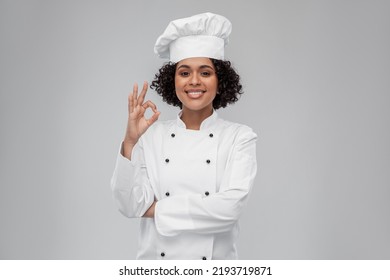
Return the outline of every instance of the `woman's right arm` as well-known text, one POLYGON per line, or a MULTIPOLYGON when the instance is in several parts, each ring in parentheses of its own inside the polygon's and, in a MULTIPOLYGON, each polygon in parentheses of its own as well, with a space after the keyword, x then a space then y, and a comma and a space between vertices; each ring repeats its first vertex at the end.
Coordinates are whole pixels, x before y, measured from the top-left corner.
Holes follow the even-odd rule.
POLYGON ((133 91, 128 98, 128 103, 129 115, 125 137, 121 145, 120 153, 118 155, 116 165, 113 176, 111 180, 111 186, 114 198, 120 212, 127 217, 142 217, 154 203, 154 193, 150 184, 147 174, 142 143, 139 139, 148 128, 158 119, 159 113, 155 105, 150 101, 144 101, 147 89, 147 84, 145 81, 142 91, 138 97, 138 87, 135 83, 133 91), (149 108, 154 112, 151 118, 145 119, 145 111, 149 108))

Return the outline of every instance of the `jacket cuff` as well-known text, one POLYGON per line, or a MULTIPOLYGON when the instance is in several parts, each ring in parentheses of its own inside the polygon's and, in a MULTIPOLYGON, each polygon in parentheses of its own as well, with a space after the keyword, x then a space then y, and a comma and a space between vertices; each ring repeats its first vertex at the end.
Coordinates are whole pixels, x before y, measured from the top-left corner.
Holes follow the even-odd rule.
POLYGON ((174 236, 179 234, 180 232, 194 230, 194 224, 189 212, 189 207, 188 196, 182 195, 178 195, 176 196, 162 199, 157 202, 155 208, 155 215, 154 219, 156 227, 158 233, 164 236, 174 236))
POLYGON ((119 186, 130 186, 130 181, 131 183, 133 176, 134 178, 134 172, 135 162, 130 160, 122 155, 123 147, 123 141, 120 146, 116 161, 116 165, 114 173, 111 182, 112 189, 117 189, 122 187, 119 186))

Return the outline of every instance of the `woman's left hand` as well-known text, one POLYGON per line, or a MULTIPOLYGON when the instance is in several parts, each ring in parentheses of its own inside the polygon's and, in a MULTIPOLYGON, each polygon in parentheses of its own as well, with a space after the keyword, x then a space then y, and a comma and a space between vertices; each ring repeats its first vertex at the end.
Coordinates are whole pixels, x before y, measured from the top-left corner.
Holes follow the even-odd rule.
POLYGON ((154 214, 155 210, 156 201, 154 201, 147 211, 145 213, 143 216, 143 217, 148 218, 154 218, 154 214))

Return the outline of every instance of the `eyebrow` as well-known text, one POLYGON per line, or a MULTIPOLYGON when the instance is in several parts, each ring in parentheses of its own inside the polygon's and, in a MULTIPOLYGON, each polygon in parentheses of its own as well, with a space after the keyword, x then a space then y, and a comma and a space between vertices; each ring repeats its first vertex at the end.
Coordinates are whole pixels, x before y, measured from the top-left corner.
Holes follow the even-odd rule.
MULTIPOLYGON (((198 67, 200 68, 198 69, 208 68, 212 69, 214 72, 215 70, 212 66, 208 65, 202 65, 198 67)), ((190 69, 191 67, 188 65, 182 64, 184 65, 180 65, 177 69, 177 70, 181 68, 186 68, 190 69)))

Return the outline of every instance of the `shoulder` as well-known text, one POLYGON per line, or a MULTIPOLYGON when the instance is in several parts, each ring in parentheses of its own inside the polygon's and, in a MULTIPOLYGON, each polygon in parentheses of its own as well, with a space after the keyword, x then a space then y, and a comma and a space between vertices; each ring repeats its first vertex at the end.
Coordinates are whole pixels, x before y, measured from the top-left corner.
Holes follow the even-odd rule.
POLYGON ((147 132, 151 133, 151 134, 164 132, 171 129, 176 124, 176 120, 166 120, 164 121, 158 121, 151 126, 147 131, 147 132))
POLYGON ((257 139, 257 135, 253 130, 252 128, 246 125, 221 119, 220 118, 218 122, 218 126, 220 129, 220 133, 222 136, 229 137, 234 137, 238 142, 244 141, 255 140, 257 139))

